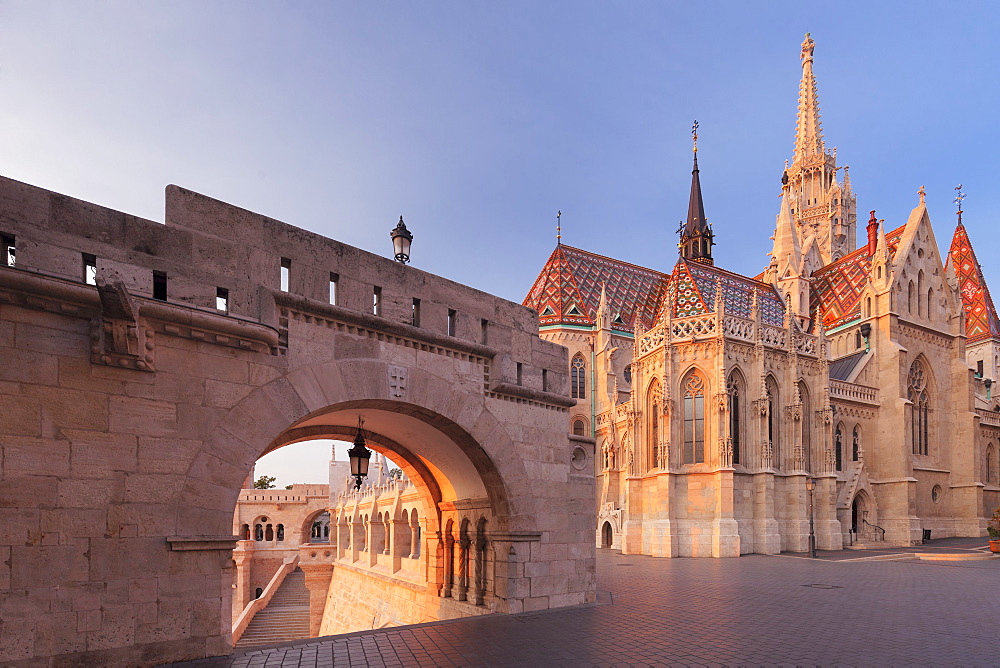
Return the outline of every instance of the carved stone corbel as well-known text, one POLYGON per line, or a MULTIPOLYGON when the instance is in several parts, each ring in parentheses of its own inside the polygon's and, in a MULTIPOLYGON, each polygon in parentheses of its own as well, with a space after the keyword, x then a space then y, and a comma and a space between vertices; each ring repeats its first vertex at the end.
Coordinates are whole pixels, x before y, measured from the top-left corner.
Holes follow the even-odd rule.
POLYGON ((91 322, 91 363, 144 371, 154 371, 154 332, 139 318, 139 306, 128 293, 120 276, 113 272, 101 272, 95 280, 101 303, 101 314, 91 322))

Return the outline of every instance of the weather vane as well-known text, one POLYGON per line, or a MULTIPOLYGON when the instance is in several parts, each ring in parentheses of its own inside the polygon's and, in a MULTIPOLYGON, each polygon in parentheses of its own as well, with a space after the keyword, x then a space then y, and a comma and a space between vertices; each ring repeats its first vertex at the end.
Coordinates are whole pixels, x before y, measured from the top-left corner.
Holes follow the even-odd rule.
POLYGON ((557 245, 561 245, 561 210, 557 212, 557 245))
POLYGON ((963 212, 962 207, 962 203, 966 196, 966 194, 962 192, 963 185, 960 184, 954 188, 957 192, 957 195, 954 200, 953 200, 957 207, 957 213, 960 223, 961 221, 961 217, 963 212))
POLYGON ((699 122, 695 120, 692 127, 693 150, 696 154, 698 149, 697 147, 699 122))

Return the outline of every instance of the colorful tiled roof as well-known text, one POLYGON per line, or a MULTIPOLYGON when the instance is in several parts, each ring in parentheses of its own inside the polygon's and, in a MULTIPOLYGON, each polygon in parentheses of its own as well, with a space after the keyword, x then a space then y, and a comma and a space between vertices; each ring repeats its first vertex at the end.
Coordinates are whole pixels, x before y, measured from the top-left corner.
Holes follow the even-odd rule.
MULTIPOLYGON (((811 284, 811 311, 821 314, 825 328, 829 329, 848 323, 861 317, 861 293, 867 281, 871 268, 871 259, 866 245, 833 262, 814 272, 811 284)), ((905 224, 887 233, 886 238, 890 254, 894 255, 905 226, 905 224)))
POLYGON ((538 312, 540 325, 575 325, 590 326, 594 324, 602 286, 606 286, 607 302, 613 318, 612 329, 624 332, 633 332, 637 319, 645 330, 654 325, 667 290, 673 286, 674 317, 683 317, 715 312, 716 290, 721 284, 727 313, 750 318, 754 291, 758 293, 758 306, 764 324, 783 325, 784 308, 780 297, 770 285, 707 264, 679 259, 671 275, 560 244, 553 252, 523 303, 538 312))
POLYGON ((784 306, 780 297, 771 285, 714 266, 682 259, 675 266, 672 283, 674 289, 674 317, 682 317, 716 312, 716 291, 721 285, 727 314, 748 318, 752 317, 753 292, 757 293, 758 306, 763 324, 781 326, 784 322, 784 306))
POLYGON ((669 275, 562 244, 555 248, 522 304, 538 311, 540 326, 564 324, 590 326, 594 324, 602 286, 606 286, 607 302, 613 318, 612 329, 624 332, 633 332, 637 317, 645 329, 650 328, 655 320, 660 302, 670 279, 669 275))
POLYGON ((953 237, 947 261, 953 264, 958 279, 966 316, 966 332, 969 344, 991 338, 1000 338, 1000 326, 995 307, 964 225, 959 221, 953 237))

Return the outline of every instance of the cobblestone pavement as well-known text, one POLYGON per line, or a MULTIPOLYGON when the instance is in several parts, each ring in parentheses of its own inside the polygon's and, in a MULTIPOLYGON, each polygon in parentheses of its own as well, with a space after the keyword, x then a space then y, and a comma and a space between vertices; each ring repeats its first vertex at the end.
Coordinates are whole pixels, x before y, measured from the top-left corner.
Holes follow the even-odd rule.
POLYGON ((485 617, 334 636, 177 665, 190 666, 505 666, 744 665, 1000 665, 1000 560, 932 562, 924 561, 857 561, 750 555, 734 559, 659 559, 599 549, 598 566, 599 604, 547 612, 485 617))

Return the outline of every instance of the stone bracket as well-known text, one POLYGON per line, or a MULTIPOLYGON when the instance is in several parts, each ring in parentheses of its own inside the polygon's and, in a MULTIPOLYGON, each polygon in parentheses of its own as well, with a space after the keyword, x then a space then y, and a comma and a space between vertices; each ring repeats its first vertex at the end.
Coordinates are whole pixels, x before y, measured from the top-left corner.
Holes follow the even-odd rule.
POLYGON ((100 317, 91 320, 91 363, 149 372, 154 371, 154 342, 153 333, 146 322, 139 318, 139 307, 128 292, 120 276, 114 273, 99 273, 96 280, 101 309, 100 317))

